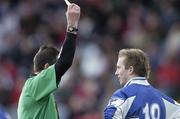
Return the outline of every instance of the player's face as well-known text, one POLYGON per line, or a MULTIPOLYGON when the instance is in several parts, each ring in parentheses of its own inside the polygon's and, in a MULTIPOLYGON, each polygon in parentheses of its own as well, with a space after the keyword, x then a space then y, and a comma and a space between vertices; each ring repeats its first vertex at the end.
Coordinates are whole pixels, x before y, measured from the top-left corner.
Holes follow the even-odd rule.
POLYGON ((129 74, 129 70, 127 69, 125 69, 125 67, 124 63, 125 57, 119 57, 118 60, 117 65, 117 69, 115 73, 116 76, 117 74, 119 81, 120 85, 125 85, 128 80, 129 74))

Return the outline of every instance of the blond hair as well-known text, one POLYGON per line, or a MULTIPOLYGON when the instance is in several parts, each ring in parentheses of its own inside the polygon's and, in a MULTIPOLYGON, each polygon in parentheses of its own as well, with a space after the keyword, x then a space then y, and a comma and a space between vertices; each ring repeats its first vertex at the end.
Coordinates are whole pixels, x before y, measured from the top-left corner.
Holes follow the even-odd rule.
POLYGON ((126 69, 130 67, 131 66, 133 66, 134 70, 134 73, 139 76, 143 76, 144 77, 149 78, 150 72, 150 66, 149 59, 146 54, 146 53, 139 49, 135 49, 131 48, 133 49, 121 49, 119 52, 118 58, 119 57, 123 57, 124 55, 125 59, 125 62, 124 60, 125 67, 126 69))

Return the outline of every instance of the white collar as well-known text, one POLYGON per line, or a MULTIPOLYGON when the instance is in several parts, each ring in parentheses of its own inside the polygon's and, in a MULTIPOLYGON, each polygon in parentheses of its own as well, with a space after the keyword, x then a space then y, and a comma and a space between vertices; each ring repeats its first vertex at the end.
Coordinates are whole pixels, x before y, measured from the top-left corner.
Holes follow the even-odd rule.
POLYGON ((133 84, 147 85, 150 85, 146 79, 146 77, 134 77, 130 79, 124 86, 125 87, 130 85, 133 84))

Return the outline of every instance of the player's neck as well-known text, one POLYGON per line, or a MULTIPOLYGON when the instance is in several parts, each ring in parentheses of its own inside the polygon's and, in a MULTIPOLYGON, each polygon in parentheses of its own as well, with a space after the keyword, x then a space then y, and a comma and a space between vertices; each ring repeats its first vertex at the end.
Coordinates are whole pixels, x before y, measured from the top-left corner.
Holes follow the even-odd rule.
POLYGON ((133 74, 128 77, 128 81, 132 79, 132 78, 139 77, 138 75, 134 74, 133 74))

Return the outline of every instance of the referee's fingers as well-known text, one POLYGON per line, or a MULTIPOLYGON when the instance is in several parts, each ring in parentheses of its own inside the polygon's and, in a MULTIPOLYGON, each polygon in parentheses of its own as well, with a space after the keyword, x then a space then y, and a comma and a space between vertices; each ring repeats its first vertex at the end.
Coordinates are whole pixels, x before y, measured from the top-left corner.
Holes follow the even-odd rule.
POLYGON ((79 11, 80 9, 81 8, 77 5, 73 3, 70 3, 72 4, 68 6, 68 11, 75 10, 79 11))
POLYGON ((80 7, 76 4, 73 3, 71 7, 71 8, 80 9, 80 7))

